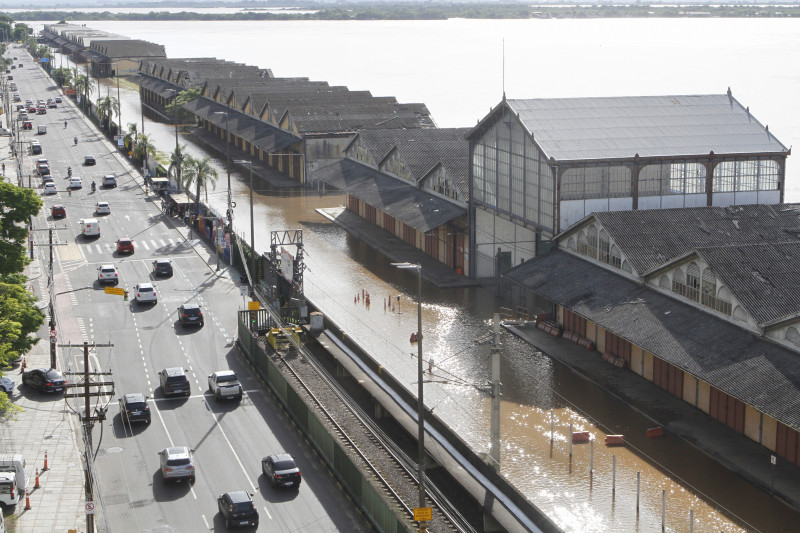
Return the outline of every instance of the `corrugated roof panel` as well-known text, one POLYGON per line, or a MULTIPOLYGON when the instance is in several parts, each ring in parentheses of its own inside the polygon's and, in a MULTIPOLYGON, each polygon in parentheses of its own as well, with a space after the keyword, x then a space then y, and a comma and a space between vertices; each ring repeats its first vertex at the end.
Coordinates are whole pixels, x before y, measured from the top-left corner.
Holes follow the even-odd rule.
POLYGON ((631 158, 638 153, 640 157, 704 155, 713 150, 716 154, 765 153, 786 153, 788 149, 763 127, 755 117, 735 99, 724 94, 720 95, 659 96, 509 100, 508 104, 548 156, 560 161, 591 159, 631 158))

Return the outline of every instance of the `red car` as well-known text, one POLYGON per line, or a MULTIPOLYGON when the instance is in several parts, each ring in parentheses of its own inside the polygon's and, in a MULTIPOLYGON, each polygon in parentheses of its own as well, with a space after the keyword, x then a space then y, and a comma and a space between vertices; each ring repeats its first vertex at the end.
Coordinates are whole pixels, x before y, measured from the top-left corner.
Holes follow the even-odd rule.
POLYGON ((62 218, 66 217, 66 211, 64 206, 62 205, 53 205, 51 209, 51 214, 53 218, 62 218))
POLYGON ((117 241, 117 252, 121 254, 122 253, 127 253, 134 254, 134 244, 130 238, 122 238, 117 241))

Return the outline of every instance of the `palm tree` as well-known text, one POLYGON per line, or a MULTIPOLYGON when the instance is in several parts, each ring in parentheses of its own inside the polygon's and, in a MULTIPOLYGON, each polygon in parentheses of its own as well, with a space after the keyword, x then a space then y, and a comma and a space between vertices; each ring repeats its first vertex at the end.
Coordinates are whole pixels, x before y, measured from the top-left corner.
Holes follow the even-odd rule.
POLYGON ((98 100, 96 106, 97 112, 102 122, 106 124, 106 129, 110 130, 111 122, 115 113, 119 114, 120 107, 119 102, 114 96, 106 96, 98 100))
POLYGON ((145 134, 138 135, 138 138, 134 150, 134 156, 145 164, 147 160, 148 155, 156 156, 157 153, 155 145, 150 141, 150 137, 145 134))
POLYGON ((136 122, 130 122, 127 126, 127 132, 124 138, 124 142, 126 147, 130 147, 132 152, 136 144, 138 137, 138 128, 136 122))
POLYGON ((173 173, 173 168, 176 181, 179 185, 181 182, 182 172, 182 168, 186 163, 188 157, 185 153, 186 147, 185 145, 180 145, 175 147, 172 153, 169 154, 170 162, 169 173, 173 173))
POLYGON ((207 203, 207 193, 209 184, 214 187, 218 176, 217 172, 210 164, 211 158, 207 157, 198 160, 190 156, 185 156, 185 164, 182 175, 184 188, 189 189, 193 184, 196 188, 195 203, 195 217, 199 216, 199 205, 201 189, 205 192, 205 198, 207 203))

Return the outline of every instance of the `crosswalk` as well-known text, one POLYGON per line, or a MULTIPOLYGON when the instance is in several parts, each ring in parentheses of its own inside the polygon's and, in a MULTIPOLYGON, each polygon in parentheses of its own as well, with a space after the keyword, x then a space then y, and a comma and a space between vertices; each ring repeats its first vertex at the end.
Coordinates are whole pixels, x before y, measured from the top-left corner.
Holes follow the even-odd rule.
MULTIPOLYGON (((134 246, 137 251, 144 251, 162 254, 175 254, 190 250, 199 240, 186 241, 184 240, 177 241, 170 238, 164 239, 148 239, 134 240, 134 246)), ((77 260, 78 253, 90 261, 98 256, 108 257, 116 251, 116 242, 79 242, 77 243, 69 243, 68 248, 74 250, 71 256, 65 249, 63 255, 70 257, 62 257, 62 260, 77 260)))

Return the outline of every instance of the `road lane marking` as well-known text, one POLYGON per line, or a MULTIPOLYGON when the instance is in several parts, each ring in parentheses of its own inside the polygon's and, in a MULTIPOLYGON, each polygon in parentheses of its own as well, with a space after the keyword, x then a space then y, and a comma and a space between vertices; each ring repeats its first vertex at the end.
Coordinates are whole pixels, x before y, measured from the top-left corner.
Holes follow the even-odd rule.
POLYGON ((150 239, 152 240, 150 241, 152 244, 154 249, 157 249, 158 247, 158 245, 154 239, 150 239))
POLYGON ((209 413, 213 419, 220 432, 227 443, 233 455, 251 486, 255 494, 257 488, 251 479, 240 458, 236 452, 232 444, 227 435, 220 425, 216 416, 212 410, 207 398, 203 395, 209 413))
POLYGON ((164 239, 161 239, 159 240, 162 246, 165 247, 167 246, 166 241, 165 243, 164 239))
POLYGON ((147 241, 143 240, 142 239, 141 244, 145 249, 149 251, 150 249, 147 243, 147 241))

